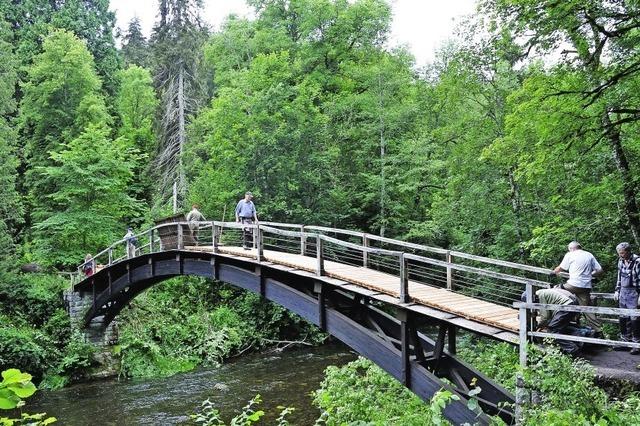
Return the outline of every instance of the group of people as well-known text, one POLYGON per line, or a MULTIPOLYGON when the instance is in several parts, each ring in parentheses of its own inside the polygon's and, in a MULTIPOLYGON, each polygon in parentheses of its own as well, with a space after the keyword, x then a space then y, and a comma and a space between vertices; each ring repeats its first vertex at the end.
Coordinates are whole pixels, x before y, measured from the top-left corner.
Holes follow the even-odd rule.
MULTIPOLYGON (((554 269, 553 274, 564 272, 569 273, 569 278, 563 285, 548 289, 543 289, 536 291, 534 301, 544 304, 557 305, 580 305, 587 306, 591 304, 592 280, 603 273, 602 267, 591 253, 583 249, 578 242, 574 241, 568 245, 568 251, 560 264, 554 269)), ((617 265, 617 277, 614 295, 614 299, 620 308, 631 309, 637 309, 640 292, 640 257, 632 252, 630 244, 625 241, 617 245, 616 250, 619 257, 617 265)), ((575 335, 589 337, 602 337, 601 323, 594 314, 585 313, 587 327, 580 327, 577 322, 578 313, 558 310, 547 310, 541 309, 539 313, 538 326, 552 333, 575 335)), ((619 319, 620 339, 624 341, 640 343, 640 317, 622 315, 619 319)), ((565 353, 576 354, 582 346, 578 342, 563 341, 557 341, 565 353)), ((634 348, 629 352, 635 355, 640 353, 640 349, 634 348)))

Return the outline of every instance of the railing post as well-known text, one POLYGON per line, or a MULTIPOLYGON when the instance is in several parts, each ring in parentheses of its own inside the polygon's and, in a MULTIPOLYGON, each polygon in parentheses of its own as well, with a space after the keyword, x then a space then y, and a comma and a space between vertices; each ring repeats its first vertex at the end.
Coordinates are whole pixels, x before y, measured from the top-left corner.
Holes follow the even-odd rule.
POLYGON ((258 262, 261 262, 263 257, 263 246, 262 241, 263 235, 259 225, 257 225, 254 229, 255 243, 257 251, 257 253, 256 258, 258 262))
MULTIPOLYGON (((515 410, 516 424, 522 424, 523 416, 523 409, 531 403, 531 395, 524 380, 523 374, 520 370, 516 375, 515 406, 515 410)), ((528 309, 523 307, 519 309, 519 318, 520 322, 519 329, 519 359, 521 369, 525 369, 527 365, 528 328, 529 324, 528 317, 528 309)))
POLYGON ((111 265, 113 261, 113 250, 114 249, 110 248, 108 250, 108 266, 112 266, 111 265))
POLYGON ((448 265, 446 271, 446 285, 448 290, 453 290, 453 277, 452 272, 453 272, 451 267, 452 259, 451 251, 449 249, 446 253, 446 261, 448 265))
POLYGON ((212 252, 217 254, 218 250, 218 241, 219 229, 217 225, 216 226, 214 222, 212 222, 212 252))
POLYGON ((399 253, 400 278, 400 303, 409 303, 410 299, 409 295, 408 282, 408 266, 406 261, 404 257, 404 253, 399 253))
POLYGON ((362 244, 365 249, 364 251, 363 249, 363 267, 368 268, 368 251, 366 250, 369 246, 369 238, 368 238, 366 233, 364 233, 362 239, 362 244))
POLYGON ((325 271, 324 267, 323 246, 324 240, 322 239, 320 234, 316 234, 316 257, 317 261, 316 276, 323 276, 325 271))
POLYGON ((300 229, 301 234, 300 239, 300 254, 303 256, 305 256, 306 252, 306 237, 304 233, 305 231, 305 226, 301 224, 300 229))
POLYGON ((150 238, 149 247, 150 253, 154 253, 154 235, 155 231, 154 228, 151 228, 149 232, 150 236, 148 237, 150 238))
POLYGON ((178 236, 178 242, 177 247, 178 249, 182 249, 183 247, 183 228, 181 224, 179 223, 177 224, 178 228, 177 232, 178 236))

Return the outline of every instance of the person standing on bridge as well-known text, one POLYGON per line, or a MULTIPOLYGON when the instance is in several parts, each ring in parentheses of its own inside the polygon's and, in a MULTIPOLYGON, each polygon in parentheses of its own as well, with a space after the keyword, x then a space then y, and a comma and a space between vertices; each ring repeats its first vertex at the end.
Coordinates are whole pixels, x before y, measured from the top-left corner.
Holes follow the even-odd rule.
POLYGON ((186 219, 192 236, 197 244, 197 235, 199 228, 199 221, 205 221, 206 219, 198 209, 199 206, 196 204, 192 204, 192 209, 187 215, 186 219))
MULTIPOLYGON (((235 210, 236 222, 244 224, 252 224, 258 222, 257 214, 255 206, 252 200, 253 196, 251 192, 246 192, 245 197, 238 202, 235 210)), ((252 243, 252 234, 253 228, 248 227, 243 229, 243 249, 249 250, 252 243)))
POLYGON ((130 258, 135 257, 135 250, 138 244, 138 241, 131 227, 128 227, 127 232, 123 238, 125 241, 127 254, 127 258, 130 258))
MULTIPOLYGON (((569 278, 563 286, 564 289, 574 294, 577 298, 581 306, 588 306, 591 304, 590 297, 592 286, 592 278, 599 276, 603 272, 602 268, 594 256, 590 252, 583 250, 580 244, 576 241, 572 241, 568 246, 568 250, 559 266, 556 267, 553 272, 557 274, 561 272, 569 272, 569 278)), ((601 336, 601 324, 594 314, 585 314, 587 324, 593 329, 597 336, 601 336)))
MULTIPOLYGON (((630 309, 637 309, 640 292, 640 257, 632 252, 630 244, 625 241, 617 245, 616 250, 619 257, 617 280, 613 299, 619 303, 619 308, 630 309)), ((640 343, 640 321, 638 317, 621 317, 619 318, 620 334, 621 341, 640 343)), ((640 354, 640 348, 634 348, 629 352, 634 355, 640 354)), ((619 349, 624 350, 621 346, 619 349)))

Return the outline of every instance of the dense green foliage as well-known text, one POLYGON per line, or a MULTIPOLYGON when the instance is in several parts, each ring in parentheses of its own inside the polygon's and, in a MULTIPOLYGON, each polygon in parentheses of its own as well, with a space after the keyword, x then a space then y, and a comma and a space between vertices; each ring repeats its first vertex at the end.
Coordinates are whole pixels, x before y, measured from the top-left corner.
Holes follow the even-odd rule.
MULTIPOLYGON (((594 370, 583 360, 571 358, 552 348, 533 350, 530 354, 530 366, 522 372, 529 390, 536 393, 540 400, 537 404, 525 407, 523 424, 532 426, 583 425, 625 425, 636 424, 640 421, 637 410, 640 405, 640 397, 633 393, 619 401, 609 398, 603 390, 596 385, 594 370)), ((436 395, 430 404, 426 404, 378 367, 362 357, 342 367, 329 367, 321 387, 315 394, 315 404, 324 412, 323 417, 328 425, 355 424, 381 425, 392 424, 404 425, 449 424, 441 416, 441 409, 448 400, 447 395, 442 393, 436 395)), ((476 341, 462 349, 461 356, 490 377, 500 382, 511 391, 515 391, 515 376, 518 369, 518 355, 514 347, 505 343, 496 344, 476 341)), ((503 424, 500 419, 494 418, 495 424, 503 424)))
MULTIPOLYGON (((0 308, 0 367, 18 366, 53 387, 82 374, 92 363, 92 349, 70 325, 60 295, 63 285, 55 269, 72 270, 88 252, 95 253, 123 235, 126 226, 147 224, 168 211, 167 194, 177 180, 181 207, 196 201, 207 218, 221 218, 245 190, 253 190, 261 219, 340 226, 484 255, 547 266, 556 265, 568 241, 577 238, 612 271, 616 243, 625 239, 640 245, 640 209, 638 205, 640 45, 637 41, 640 11, 637 2, 480 0, 478 14, 461 27, 460 36, 441 48, 434 62, 418 70, 409 51, 388 45, 392 16, 390 3, 383 0, 248 0, 255 12, 251 19, 231 17, 213 34, 201 23, 201 0, 161 0, 153 33, 147 41, 136 19, 129 24, 119 53, 113 37, 114 16, 107 0, 0 1, 0 308), (35 261, 51 274, 19 274, 17 265, 35 261)), ((282 340, 320 341, 325 337, 305 322, 254 296, 202 280, 174 280, 149 290, 120 315, 121 339, 117 351, 125 376, 164 375, 211 363, 282 340)), ((529 374, 530 382, 538 383, 548 399, 528 412, 530 424, 570 424, 572 419, 613 424, 634 423, 636 397, 616 404, 594 387, 592 375, 580 364, 544 351, 529 374)), ((334 421, 417 422, 420 415, 436 420, 445 397, 429 407, 417 401, 369 365, 360 361, 345 370, 332 370, 317 399, 334 421), (376 398, 381 405, 368 404, 377 389, 385 389, 376 398), (351 395, 350 383, 364 389, 351 395)), ((463 355, 512 390, 517 363, 510 347, 481 345, 463 355)), ((611 272, 598 284, 603 291, 613 287, 611 272)))
POLYGON ((0 282, 0 305, 2 309, 0 316, 0 365, 5 366, 15 365, 31 372, 38 381, 44 380, 47 387, 58 387, 64 385, 69 379, 82 377, 87 368, 92 364, 93 348, 90 344, 84 342, 83 336, 71 326, 69 317, 63 306, 62 290, 68 283, 59 277, 46 274, 30 274, 12 278, 12 280, 0 282))
POLYGON ((215 365, 227 358, 251 349, 255 350, 270 346, 281 340, 298 340, 313 344, 323 341, 325 336, 314 327, 279 306, 267 303, 258 296, 225 285, 212 283, 206 280, 190 278, 170 280, 156 286, 135 300, 132 305, 132 309, 124 311, 121 315, 120 339, 118 349, 122 363, 122 373, 127 376, 139 377, 165 375, 192 369, 196 365, 215 365))

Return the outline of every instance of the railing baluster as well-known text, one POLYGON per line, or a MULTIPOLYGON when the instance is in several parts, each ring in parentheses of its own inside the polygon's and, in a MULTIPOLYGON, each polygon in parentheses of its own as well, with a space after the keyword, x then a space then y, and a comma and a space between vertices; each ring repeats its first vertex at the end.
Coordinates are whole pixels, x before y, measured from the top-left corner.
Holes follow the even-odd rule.
POLYGON ((404 257, 404 253, 399 253, 400 277, 400 303, 409 303, 410 300, 408 284, 408 266, 407 262, 404 257))
POLYGON ((151 228, 149 232, 149 237, 150 241, 149 243, 150 247, 149 251, 151 252, 149 253, 154 253, 154 234, 155 229, 153 228, 151 228))
POLYGON ((257 251, 256 258, 258 262, 261 262, 263 257, 263 250, 262 237, 263 239, 262 231, 259 225, 256 225, 256 227, 254 230, 255 239, 255 243, 257 251))
POLYGON ((368 251, 366 250, 369 246, 369 239, 367 235, 368 234, 363 234, 362 239, 362 244, 364 248, 366 249, 362 251, 363 259, 363 266, 368 269, 368 251))
POLYGON ((301 234, 300 239, 300 253, 303 257, 306 253, 306 237, 304 233, 305 231, 305 226, 301 224, 300 229, 301 234))
POLYGON ((217 254, 218 250, 218 243, 219 227, 214 223, 216 222, 212 222, 212 252, 217 254))
POLYGON ((452 257, 451 252, 449 249, 446 253, 446 261, 448 265, 446 269, 446 285, 448 290, 453 290, 453 278, 452 269, 450 265, 452 264, 452 257))
POLYGON ((177 247, 178 249, 182 249, 183 247, 183 228, 181 224, 179 222, 177 231, 178 237, 177 247))
POLYGON ((322 239, 320 234, 316 234, 316 260, 317 258, 316 276, 320 276, 324 275, 325 271, 324 265, 323 246, 324 240, 322 239))

